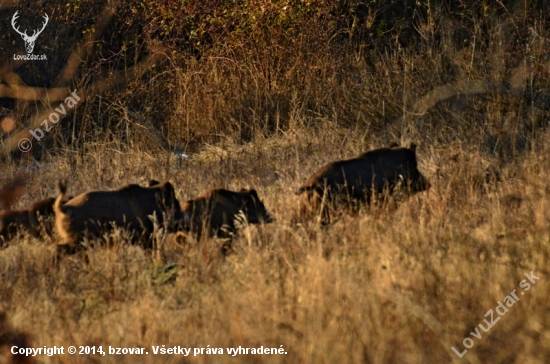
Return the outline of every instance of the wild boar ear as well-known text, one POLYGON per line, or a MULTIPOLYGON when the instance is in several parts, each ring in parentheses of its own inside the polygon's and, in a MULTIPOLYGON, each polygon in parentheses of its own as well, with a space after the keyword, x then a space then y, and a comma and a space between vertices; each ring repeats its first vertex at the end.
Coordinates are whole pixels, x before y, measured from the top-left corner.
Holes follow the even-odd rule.
POLYGON ((241 188, 239 192, 246 192, 248 191, 244 188, 241 188))
POLYGON ((414 152, 416 152, 417 145, 413 142, 409 145, 411 146, 408 148, 414 152))
POLYGON ((156 180, 149 180, 148 183, 148 187, 152 187, 153 186, 161 184, 156 180))
POLYGON ((389 146, 389 148, 399 147, 399 143, 396 142, 392 142, 389 146))
POLYGON ((257 192, 255 189, 251 189, 248 191, 250 194, 251 195, 257 199, 259 199, 257 192))
POLYGON ((189 211, 193 208, 194 202, 193 200, 188 200, 186 201, 185 201, 182 207, 182 210, 185 211, 189 211))
POLYGON ((170 182, 165 182, 162 186, 164 187, 161 187, 167 190, 171 192, 169 193, 175 194, 175 190, 173 186, 170 182))

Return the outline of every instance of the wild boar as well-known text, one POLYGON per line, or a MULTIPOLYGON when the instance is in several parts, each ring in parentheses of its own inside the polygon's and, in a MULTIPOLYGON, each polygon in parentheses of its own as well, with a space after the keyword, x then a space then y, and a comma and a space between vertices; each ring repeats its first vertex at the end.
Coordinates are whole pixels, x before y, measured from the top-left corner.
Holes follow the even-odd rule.
POLYGON ((368 151, 353 159, 343 160, 332 162, 322 167, 313 174, 297 192, 298 196, 302 194, 301 213, 306 215, 317 214, 322 217, 322 222, 330 222, 328 207, 334 208, 343 200, 350 202, 359 201, 370 203, 373 194, 382 194, 385 189, 391 194, 398 184, 402 184, 408 193, 415 193, 427 190, 431 186, 418 169, 416 155, 416 147, 413 143, 409 148, 395 146, 368 151))
POLYGON ((156 183, 149 187, 143 187, 135 184, 131 184, 112 191, 94 191, 81 194, 63 204, 62 201, 66 191, 65 183, 59 182, 60 193, 55 202, 54 207, 56 228, 62 240, 62 244, 67 251, 74 251, 80 241, 85 237, 94 238, 99 237, 114 226, 128 229, 132 234, 132 242, 145 239, 145 247, 149 247, 150 237, 154 230, 154 225, 149 216, 156 215, 157 222, 162 225, 166 222, 168 229, 174 232, 179 221, 183 221, 183 214, 172 185, 168 181, 162 184, 156 183))

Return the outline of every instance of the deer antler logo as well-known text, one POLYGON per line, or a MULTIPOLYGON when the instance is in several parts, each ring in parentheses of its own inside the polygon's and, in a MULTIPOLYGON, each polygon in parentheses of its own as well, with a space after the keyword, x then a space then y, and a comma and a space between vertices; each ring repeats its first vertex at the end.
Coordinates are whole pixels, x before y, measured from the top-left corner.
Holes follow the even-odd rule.
POLYGON ((11 23, 13 28, 16 32, 20 34, 25 43, 25 47, 28 54, 32 53, 37 37, 40 35, 48 23, 49 18, 47 14, 44 15, 44 22, 40 31, 34 30, 31 36, 27 35, 27 29, 23 32, 19 31, 19 27, 16 27, 15 23, 18 18, 18 10, 13 16, 11 23))

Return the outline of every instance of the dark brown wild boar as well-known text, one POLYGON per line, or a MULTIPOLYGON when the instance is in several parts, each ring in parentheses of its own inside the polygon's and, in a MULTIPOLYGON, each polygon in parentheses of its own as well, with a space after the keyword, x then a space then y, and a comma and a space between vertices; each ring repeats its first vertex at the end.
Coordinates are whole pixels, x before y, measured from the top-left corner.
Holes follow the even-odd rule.
POLYGON ((208 236, 229 237, 236 232, 235 220, 241 212, 249 224, 263 223, 268 223, 273 221, 272 217, 267 211, 263 203, 254 189, 250 190, 243 190, 236 192, 223 189, 213 189, 199 197, 185 202, 182 209, 186 217, 186 230, 189 231, 199 238, 205 232, 208 236), (202 231, 206 228, 206 232, 202 231))
POLYGON ((17 200, 24 193, 26 185, 26 180, 21 175, 12 179, 8 182, 4 184, 0 190, 0 211, 7 210, 11 210, 13 206, 17 200))
POLYGON ((381 194, 386 190, 391 194, 400 183, 407 192, 412 194, 426 190, 431 186, 418 169, 416 155, 416 146, 412 143, 410 148, 395 146, 388 148, 380 148, 363 153, 356 158, 332 162, 318 169, 296 193, 302 195, 301 212, 306 215, 317 214, 322 217, 322 222, 330 222, 328 207, 334 208, 341 199, 350 202, 354 200, 370 203, 373 194, 381 194))
POLYGON ((165 223, 164 217, 168 218, 167 225, 169 231, 175 231, 178 223, 183 217, 180 205, 175 195, 173 186, 168 182, 162 184, 154 183, 149 187, 143 187, 136 184, 131 184, 112 191, 95 191, 84 193, 75 197, 63 204, 62 200, 66 192, 66 184, 59 182, 60 193, 54 205, 56 228, 62 240, 62 248, 68 252, 73 252, 84 237, 96 238, 101 236, 104 232, 111 230, 113 226, 125 228, 132 232, 132 243, 143 238, 146 242, 145 247, 149 247, 150 236, 154 230, 154 225, 149 216, 154 215, 160 225, 165 223))
POLYGON ((0 212, 0 237, 5 241, 9 241, 20 231, 26 231, 34 237, 39 237, 41 232, 49 234, 51 233, 53 225, 46 221, 48 218, 53 217, 53 205, 55 201, 55 198, 48 198, 32 204, 23 210, 9 210, 0 212), (40 224, 42 220, 45 224, 40 224))

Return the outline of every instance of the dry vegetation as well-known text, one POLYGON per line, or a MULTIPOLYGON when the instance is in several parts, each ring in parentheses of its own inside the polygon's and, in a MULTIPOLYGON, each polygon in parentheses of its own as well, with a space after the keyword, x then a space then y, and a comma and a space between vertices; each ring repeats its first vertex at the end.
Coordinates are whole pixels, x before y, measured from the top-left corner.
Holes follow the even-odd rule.
MULTIPOLYGON (((245 228, 234 242, 235 252, 223 260, 218 253, 219 241, 208 239, 183 245, 159 233, 153 252, 131 246, 115 231, 108 246, 98 246, 54 264, 56 237, 44 241, 23 235, 0 251, 0 311, 6 314, 0 326, 0 345, 10 345, 9 337, 23 337, 32 347, 82 345, 147 348, 148 356, 39 356, 37 361, 47 363, 238 363, 336 363, 546 363, 550 355, 550 273, 550 169, 549 10, 544 2, 448 2, 378 1, 368 5, 351 1, 259 1, 251 6, 212 1, 119 3, 116 13, 88 0, 46 5, 51 23, 37 41, 35 54, 47 53, 49 63, 2 61, 1 67, 2 185, 22 172, 28 185, 16 208, 55 194, 58 178, 70 178, 69 195, 153 179, 171 181, 181 202, 212 188, 256 188, 276 223, 245 228), (397 209, 366 209, 356 216, 344 215, 333 225, 292 224, 298 205, 297 189, 322 163, 349 157, 393 141, 418 143, 419 168, 432 184, 430 191, 400 202, 397 209), (26 155, 11 148, 41 114, 60 104, 37 94, 29 99, 25 88, 81 90, 83 101, 26 155), (153 356, 151 345, 194 347, 285 347, 286 355, 247 355, 153 356), (541 278, 534 284, 480 340, 470 335, 489 309, 494 309, 532 271, 541 278), (465 337, 473 338, 474 345, 460 361, 450 347, 462 351, 465 337), (175 156, 174 149, 191 154, 187 160, 175 156)), ((5 20, 0 45, 4 55, 24 52, 22 41, 5 20)), ((17 6, 2 5, 3 20, 21 7, 30 17, 37 12, 22 2, 17 6)))

